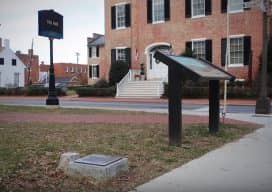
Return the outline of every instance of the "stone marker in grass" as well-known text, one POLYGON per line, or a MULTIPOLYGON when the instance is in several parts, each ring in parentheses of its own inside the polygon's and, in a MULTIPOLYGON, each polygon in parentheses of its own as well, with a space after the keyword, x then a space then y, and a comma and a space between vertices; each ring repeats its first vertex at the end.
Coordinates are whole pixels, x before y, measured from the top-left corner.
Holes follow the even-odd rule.
POLYGON ((127 171, 128 169, 128 159, 126 158, 114 156, 105 155, 101 154, 94 154, 86 156, 82 158, 81 159, 78 153, 74 153, 68 152, 70 153, 65 153, 61 155, 60 162, 58 168, 64 171, 66 175, 74 176, 79 177, 77 176, 92 177, 101 180, 107 179, 115 176, 119 173, 123 171, 127 171))

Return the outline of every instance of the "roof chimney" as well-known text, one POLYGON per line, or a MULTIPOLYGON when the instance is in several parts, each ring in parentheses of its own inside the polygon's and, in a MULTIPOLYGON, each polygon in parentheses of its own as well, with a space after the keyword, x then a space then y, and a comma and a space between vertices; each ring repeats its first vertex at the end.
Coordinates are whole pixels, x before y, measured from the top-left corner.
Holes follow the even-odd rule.
POLYGON ((6 48, 10 48, 10 43, 8 39, 5 39, 4 42, 4 47, 6 48))

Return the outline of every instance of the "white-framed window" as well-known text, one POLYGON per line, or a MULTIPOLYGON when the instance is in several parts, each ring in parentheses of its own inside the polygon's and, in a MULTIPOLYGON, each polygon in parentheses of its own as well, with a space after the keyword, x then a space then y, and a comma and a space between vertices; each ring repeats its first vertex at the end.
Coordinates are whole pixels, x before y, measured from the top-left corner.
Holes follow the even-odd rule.
POLYGON ((74 67, 71 67, 70 69, 71 73, 72 73, 76 72, 74 71, 74 67))
POLYGON ((244 10, 243 6, 244 0, 228 0, 229 4, 229 12, 231 13, 240 12, 244 10))
POLYGON ((198 58, 206 59, 206 39, 194 39, 196 40, 192 40, 192 48, 194 55, 198 58))
POLYGON ((117 5, 116 6, 116 28, 125 28, 126 20, 125 8, 125 4, 119 4, 117 5))
POLYGON ((89 67, 89 78, 94 80, 98 78, 99 78, 99 65, 97 64, 91 64, 89 67))
POLYGON ((153 23, 157 23, 162 22, 165 20, 165 13, 164 6, 165 8, 164 1, 165 0, 153 0, 152 7, 152 13, 153 23))
POLYGON ((92 58, 96 58, 97 56, 97 50, 96 46, 92 46, 91 49, 91 56, 92 58))
POLYGON ((192 0, 191 8, 192 10, 191 9, 192 13, 192 17, 194 18, 195 17, 200 17, 205 16, 205 0, 192 0))
POLYGON ((66 66, 65 71, 67 74, 69 72, 69 68, 70 67, 66 66))
POLYGON ((230 37, 230 66, 243 66, 244 64, 244 36, 239 36, 235 37, 230 37))
POLYGON ((17 72, 15 72, 14 75, 14 87, 19 87, 19 75, 21 75, 17 72))
POLYGON ((116 61, 122 61, 126 62, 126 49, 124 48, 116 48, 116 61))

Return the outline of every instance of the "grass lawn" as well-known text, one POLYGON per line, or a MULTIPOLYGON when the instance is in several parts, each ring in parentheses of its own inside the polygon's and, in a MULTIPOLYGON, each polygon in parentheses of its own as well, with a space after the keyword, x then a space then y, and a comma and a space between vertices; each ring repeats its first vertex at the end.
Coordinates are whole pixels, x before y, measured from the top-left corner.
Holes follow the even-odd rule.
MULTIPOLYGON (((65 192, 70 191, 106 191, 110 192, 117 191, 127 191, 132 189, 140 184, 144 183, 155 177, 163 174, 224 144, 235 140, 255 130, 258 126, 254 125, 221 125, 219 134, 213 135, 209 135, 207 124, 201 124, 185 125, 183 131, 183 145, 181 148, 168 146, 167 124, 139 124, 83 123, 76 123, 20 122, 0 122, 0 191, 61 191, 65 192), (117 177, 105 182, 99 182, 94 179, 82 178, 73 178, 65 176, 61 171, 56 170, 61 153, 72 151, 78 152, 82 155, 86 155, 94 153, 99 153, 129 157, 129 171, 121 174, 117 177)), ((51 112, 52 109, 29 107, 10 107, 0 106, 0 115, 6 111, 42 113, 51 112)), ((53 114, 63 113, 72 114, 79 114, 87 111, 94 113, 125 113, 125 112, 70 109, 66 111, 65 109, 54 109, 53 114)))

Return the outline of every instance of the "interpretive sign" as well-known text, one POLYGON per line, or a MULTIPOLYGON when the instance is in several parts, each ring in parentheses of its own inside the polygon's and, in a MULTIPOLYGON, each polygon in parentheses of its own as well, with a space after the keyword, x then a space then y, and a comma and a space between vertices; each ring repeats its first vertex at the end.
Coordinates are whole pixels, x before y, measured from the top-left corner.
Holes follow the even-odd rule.
POLYGON ((161 52, 157 51, 154 56, 155 59, 163 63, 168 66, 168 83, 169 105, 168 103, 169 111, 169 145, 179 146, 181 145, 182 131, 181 105, 182 79, 183 74, 189 74, 188 76, 192 79, 201 79, 209 81, 209 129, 210 133, 214 133, 218 132, 219 128, 220 94, 219 95, 220 87, 219 80, 233 80, 236 78, 229 73, 205 60, 180 56, 168 55, 161 52))
POLYGON ((38 34, 41 36, 50 37, 48 38, 62 39, 63 37, 63 16, 53 10, 42 10, 38 11, 38 28, 39 26, 38 34))

